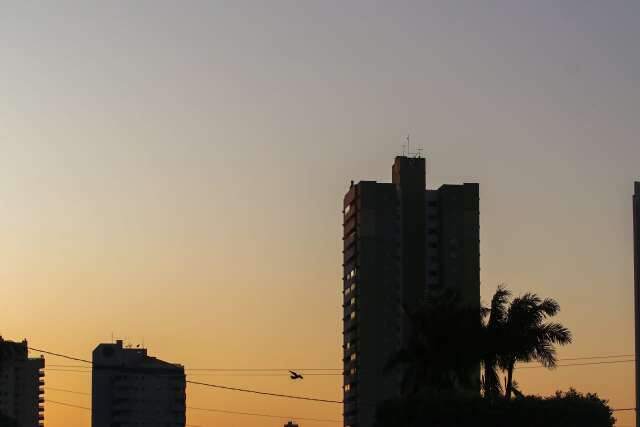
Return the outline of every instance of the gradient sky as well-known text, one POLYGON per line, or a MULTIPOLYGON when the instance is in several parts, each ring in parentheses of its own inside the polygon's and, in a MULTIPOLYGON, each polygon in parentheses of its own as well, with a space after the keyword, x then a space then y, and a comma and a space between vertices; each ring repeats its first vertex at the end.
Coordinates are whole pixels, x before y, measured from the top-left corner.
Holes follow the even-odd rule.
MULTIPOLYGON (((634 179, 640 178, 640 2, 633 0, 332 1, 232 1, 0 2, 0 233, 1 333, 8 339, 28 338, 33 346, 87 358, 95 345, 116 335, 135 344, 144 342, 153 355, 191 367, 238 368, 339 368, 341 353, 341 201, 351 179, 390 180, 390 167, 408 132, 427 157, 429 187, 466 181, 480 182, 482 294, 486 302, 501 281, 517 293, 531 290, 560 300, 562 321, 575 333, 575 343, 561 351, 561 358, 633 353, 631 197, 634 179)), ((609 398, 614 407, 633 407, 633 364, 614 365, 520 370, 515 375, 524 392, 548 394, 571 386, 609 398)), ((341 407, 188 387, 190 406, 340 420, 341 407)), ((222 384, 339 400, 341 377, 316 376, 294 383, 284 377, 207 377, 196 378, 222 384)), ((280 427, 285 421, 189 411, 188 423, 201 426, 280 427)), ((47 427, 89 427, 90 412, 46 404, 47 427)), ((50 387, 90 392, 90 374, 49 371, 45 379, 50 387)), ((47 399, 88 406, 90 397, 49 390, 47 399)), ((618 426, 631 426, 634 415, 620 413, 618 426)), ((47 364, 71 364, 50 357, 47 364)))

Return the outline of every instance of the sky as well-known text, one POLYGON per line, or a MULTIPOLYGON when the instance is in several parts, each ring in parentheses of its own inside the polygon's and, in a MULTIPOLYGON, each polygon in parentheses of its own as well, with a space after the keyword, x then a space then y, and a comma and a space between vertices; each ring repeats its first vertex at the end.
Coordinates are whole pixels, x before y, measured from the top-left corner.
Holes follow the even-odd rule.
MULTIPOLYGON (((94 346, 115 337, 147 346, 152 355, 193 368, 340 368, 341 352, 341 208, 350 180, 390 181, 391 166, 408 133, 427 159, 428 184, 480 182, 482 297, 486 303, 499 283, 505 283, 517 294, 530 291, 558 299, 563 309, 558 319, 574 332, 574 344, 560 350, 560 358, 629 354, 633 352, 632 181, 640 179, 640 25, 640 3, 633 0, 599 1, 587 0, 293 1, 45 1, 0 1, 0 260, 0 332, 6 339, 27 339, 35 347, 88 359, 94 346)), ((516 369, 515 378, 526 393, 548 394, 571 387, 597 393, 617 409, 634 406, 632 363, 541 369, 516 369)), ((280 399, 188 386, 188 406, 339 421, 342 406, 280 399)), ((283 377, 191 376, 189 378, 232 386, 340 400, 341 376, 308 376, 298 383, 283 377)), ((90 392, 90 373, 46 370, 47 400, 89 407, 90 397, 51 388, 90 392)), ((284 420, 189 410, 187 423, 200 426, 280 427, 284 420)), ((47 427, 89 427, 90 411, 46 403, 47 427)), ((633 413, 617 413, 620 427, 633 425, 633 413)), ((77 365, 48 356, 47 365, 77 365)), ((301 425, 339 425, 305 421, 301 425)))

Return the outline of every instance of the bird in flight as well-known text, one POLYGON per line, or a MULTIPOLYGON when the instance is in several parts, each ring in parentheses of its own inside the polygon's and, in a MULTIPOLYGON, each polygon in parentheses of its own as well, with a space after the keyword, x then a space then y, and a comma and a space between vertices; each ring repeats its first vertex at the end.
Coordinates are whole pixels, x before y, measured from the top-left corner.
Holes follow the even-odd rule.
POLYGON ((296 372, 292 371, 289 371, 291 375, 290 374, 290 378, 293 380, 302 379, 305 378, 300 374, 296 372))

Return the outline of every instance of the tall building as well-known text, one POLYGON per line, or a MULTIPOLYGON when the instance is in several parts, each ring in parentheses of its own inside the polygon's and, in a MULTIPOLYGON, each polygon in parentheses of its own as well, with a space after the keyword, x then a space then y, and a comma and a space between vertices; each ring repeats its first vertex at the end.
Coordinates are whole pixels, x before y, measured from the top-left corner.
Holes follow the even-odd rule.
POLYGON ((21 427, 36 427, 43 426, 44 418, 44 388, 44 368, 45 362, 43 357, 37 358, 29 358, 27 341, 18 342, 6 341, 0 337, 0 345, 6 358, 0 362, 0 413, 15 419, 21 427))
POLYGON ((115 343, 99 344, 93 352, 92 395, 92 427, 115 427, 142 426, 185 427, 185 375, 183 366, 166 362, 147 355, 147 350, 140 348, 123 348, 123 342, 119 340, 115 343))
POLYGON ((414 308, 428 288, 449 287, 456 289, 469 304, 480 304, 479 235, 479 184, 445 185, 436 190, 426 190, 425 158, 401 156, 396 158, 393 166, 391 183, 364 181, 352 185, 344 197, 343 222, 343 269, 344 427, 369 427, 373 425, 376 405, 384 400, 398 396, 400 392, 400 379, 397 374, 385 374, 384 368, 391 356, 400 349, 408 333, 403 307, 414 308))
POLYGON ((636 360, 635 364, 636 402, 636 427, 640 427, 640 357, 637 356, 640 354, 640 182, 635 182, 634 186, 633 207, 633 233, 634 255, 634 301, 635 323, 635 348, 636 360))

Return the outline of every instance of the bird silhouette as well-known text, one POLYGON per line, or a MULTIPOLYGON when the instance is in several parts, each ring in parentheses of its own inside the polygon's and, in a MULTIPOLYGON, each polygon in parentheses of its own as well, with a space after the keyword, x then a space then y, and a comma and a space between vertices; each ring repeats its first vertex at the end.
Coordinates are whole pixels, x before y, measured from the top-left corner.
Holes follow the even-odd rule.
POLYGON ((302 380, 304 377, 300 374, 297 373, 293 371, 288 371, 291 373, 290 377, 292 380, 296 380, 298 379, 302 380))

